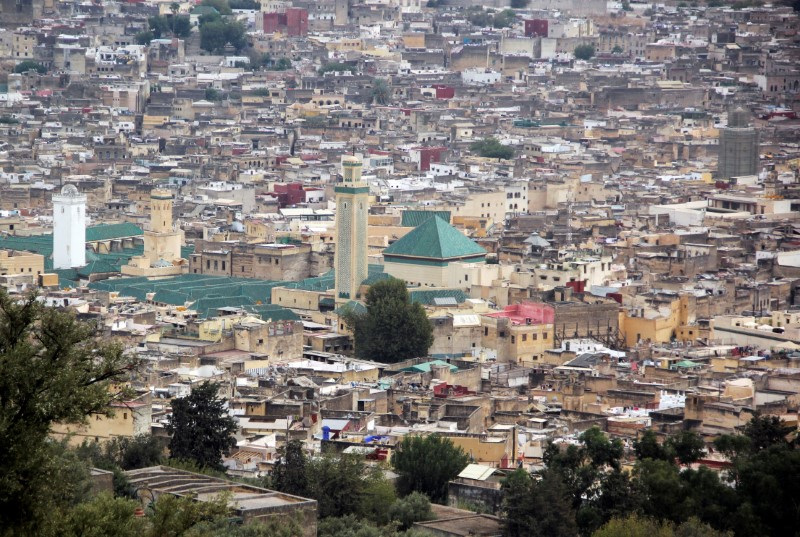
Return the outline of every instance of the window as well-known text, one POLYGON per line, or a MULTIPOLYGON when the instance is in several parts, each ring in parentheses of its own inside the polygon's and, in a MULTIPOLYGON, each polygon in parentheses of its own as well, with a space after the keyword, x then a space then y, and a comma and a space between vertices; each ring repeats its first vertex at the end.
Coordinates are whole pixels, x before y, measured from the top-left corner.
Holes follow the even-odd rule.
POLYGON ((222 270, 225 270, 226 268, 226 261, 222 261, 222 270))
POLYGON ((207 260, 206 263, 206 268, 209 269, 210 269, 210 260, 207 260))
POLYGON ((511 343, 514 344, 516 343, 516 336, 512 335, 511 338, 511 343))
POLYGON ((527 334, 523 334, 522 337, 522 342, 527 341, 527 336, 528 336, 527 334))
POLYGON ((484 330, 484 336, 488 336, 489 329, 487 328, 489 327, 485 327, 484 330))
POLYGON ((538 339, 538 334, 534 334, 536 333, 532 334, 532 340, 535 341, 538 339))
POLYGON ((548 334, 546 331, 543 335, 543 339, 546 340, 548 339, 548 334))
POLYGON ((123 419, 126 420, 127 420, 128 415, 127 412, 124 412, 123 415, 123 419))

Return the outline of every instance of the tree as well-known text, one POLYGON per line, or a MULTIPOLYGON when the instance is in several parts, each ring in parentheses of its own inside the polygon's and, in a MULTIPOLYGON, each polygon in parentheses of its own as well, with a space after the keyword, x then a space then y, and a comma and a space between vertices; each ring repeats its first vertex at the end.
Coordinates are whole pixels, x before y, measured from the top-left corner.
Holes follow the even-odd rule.
POLYGON ((574 537, 578 532, 575 515, 570 499, 570 495, 560 477, 549 469, 534 478, 524 476, 524 471, 518 470, 507 479, 504 485, 508 497, 504 499, 504 537, 574 537))
POLYGON ((373 82, 371 93, 371 96, 374 103, 384 105, 390 102, 391 98, 391 91, 386 79, 380 78, 376 78, 373 82))
POLYGON ((142 468, 159 465, 163 459, 164 453, 164 445, 161 439, 149 434, 142 434, 131 438, 126 437, 116 438, 109 442, 108 446, 110 451, 117 453, 117 463, 123 470, 129 470, 142 468))
POLYGON ((284 57, 279 59, 274 65, 272 69, 276 71, 280 71, 287 70, 292 68, 292 63, 290 59, 284 57))
POLYGON ((47 68, 43 65, 37 62, 29 60, 27 60, 17 64, 14 68, 14 73, 26 73, 30 71, 35 71, 40 74, 44 74, 47 72, 47 68))
POLYGON ((529 4, 531 0, 511 0, 510 4, 512 8, 517 9, 522 9, 526 8, 529 4))
POLYGON ((460 447, 456 447, 450 439, 435 434, 426 436, 406 436, 398 446, 392 458, 392 466, 399 475, 397 482, 398 491, 402 495, 406 495, 412 492, 420 492, 428 496, 433 502, 440 503, 446 502, 448 494, 448 482, 453 479, 465 468, 469 461, 468 457, 460 447))
POLYGON ((499 140, 493 137, 489 137, 471 144, 470 149, 475 152, 480 156, 486 158, 495 158, 507 160, 513 158, 514 154, 514 149, 508 146, 501 144, 499 140))
POLYGON ((148 45, 155 37, 152 31, 149 30, 137 33, 135 37, 137 44, 142 45, 148 45))
POLYGON ((433 328, 422 306, 417 303, 412 303, 404 281, 392 278, 380 281, 371 286, 366 295, 366 312, 359 312, 352 308, 344 314, 344 320, 353 332, 356 355, 361 358, 389 363, 425 356, 433 341, 433 328))
POLYGON ((237 445, 233 435, 237 429, 236 421, 228 415, 226 408, 226 399, 218 397, 219 384, 206 382, 194 387, 189 395, 172 401, 172 414, 167 425, 167 430, 172 436, 169 444, 170 458, 191 460, 201 467, 222 468, 222 455, 237 445))
MULTIPOLYGON (((77 496, 67 490, 78 485, 79 479, 65 476, 76 465, 65 462, 65 456, 76 463, 75 455, 65 455, 63 449, 48 440, 51 427, 57 423, 83 423, 90 414, 102 414, 111 412, 111 403, 130 394, 126 391, 118 392, 110 389, 113 385, 123 382, 136 367, 136 360, 125 354, 119 345, 97 339, 94 326, 77 321, 72 314, 44 306, 33 293, 21 299, 12 299, 0 288, 0 452, 4 468, 0 475, 0 535, 44 533, 39 530, 48 523, 49 514, 68 505, 77 496)), ((87 470, 76 470, 77 474, 88 476, 87 470)))
POLYGON ((591 537, 725 537, 729 534, 719 532, 701 522, 695 518, 691 518, 677 527, 672 523, 639 516, 634 514, 624 518, 615 518, 593 533, 591 537))
POLYGON ((237 21, 230 22, 226 22, 225 27, 224 34, 226 42, 232 46, 237 53, 247 46, 246 34, 246 30, 243 24, 237 21))
POLYGON ((682 431, 674 436, 669 438, 667 442, 677 458, 683 464, 690 464, 700 459, 703 455, 705 451, 705 444, 700 436, 693 432, 689 431, 682 431))
POLYGON ((226 36, 226 23, 221 20, 216 20, 203 23, 200 27, 200 47, 209 52, 215 52, 222 51, 227 43, 226 36))
POLYGON ((434 517, 431 507, 430 501, 426 495, 418 492, 413 492, 404 498, 399 499, 394 502, 389 509, 389 518, 398 523, 401 529, 406 530, 410 528, 416 522, 432 520, 434 517))
POLYGON ((294 440, 279 449, 279 458, 274 467, 272 474, 272 487, 279 491, 298 496, 306 496, 308 492, 307 458, 303 450, 303 445, 301 441, 294 440))
POLYGON ((175 15, 172 21, 173 34, 177 37, 182 38, 188 38, 191 34, 192 27, 189 15, 183 15, 179 16, 175 15))
POLYGON ((152 33, 156 39, 159 39, 166 35, 170 29, 170 24, 167 18, 163 16, 153 16, 148 19, 149 28, 152 33))
POLYGON ((746 437, 750 439, 750 444, 752 449, 757 452, 774 445, 785 444, 787 434, 792 431, 792 427, 787 426, 785 422, 780 418, 776 416, 767 416, 756 413, 745 426, 743 432, 746 437))
POLYGON ((617 45, 615 45, 612 49, 611 53, 616 55, 621 54, 625 51, 624 50, 621 46, 617 45))
POLYGON ((506 28, 512 26, 516 19, 516 13, 511 9, 506 9, 501 11, 494 16, 492 20, 492 26, 495 28, 506 28))
POLYGON ((218 90, 211 87, 205 88, 204 99, 212 102, 222 101, 223 97, 222 93, 218 90))
POLYGON ((380 526, 386 525, 390 520, 390 511, 386 508, 393 505, 397 499, 394 484, 387 479, 382 467, 375 466, 370 470, 365 478, 364 494, 359 506, 358 513, 360 517, 365 518, 380 526))
POLYGON ((309 461, 307 471, 309 496, 317 500, 318 504, 318 514, 320 518, 331 517, 339 517, 359 512, 366 488, 365 473, 365 467, 363 459, 357 455, 326 455, 309 461))
POLYGON ((649 429, 644 431, 642 435, 638 440, 634 441, 634 449, 636 456, 639 460, 649 459, 656 460, 670 461, 674 459, 674 453, 671 453, 669 445, 663 445, 658 442, 657 437, 654 431, 649 429))
POLYGON ((61 526, 61 535, 69 537, 103 537, 113 535, 117 537, 139 537, 146 534, 147 523, 145 519, 135 517, 135 510, 140 504, 134 500, 122 498, 115 498, 107 493, 102 493, 90 501, 80 504, 67 514, 61 526))
POLYGON ((592 58, 595 54, 595 49, 593 45, 583 44, 575 47, 574 51, 574 55, 576 59, 584 60, 588 60, 592 58))
POLYGON ((253 0, 229 0, 229 5, 232 10, 261 10, 261 5, 257 1, 253 0))

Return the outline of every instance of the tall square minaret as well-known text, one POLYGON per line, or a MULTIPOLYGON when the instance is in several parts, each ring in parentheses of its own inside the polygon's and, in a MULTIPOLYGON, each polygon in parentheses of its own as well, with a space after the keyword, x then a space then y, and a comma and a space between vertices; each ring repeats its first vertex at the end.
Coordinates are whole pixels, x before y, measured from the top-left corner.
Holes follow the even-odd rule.
POLYGON ((59 193, 52 196, 53 206, 53 269, 66 269, 86 266, 86 206, 87 198, 85 194, 81 194, 73 184, 66 184, 59 193))
POLYGON ((361 180, 362 168, 362 160, 356 156, 346 155, 342 157, 342 182, 335 185, 336 209, 336 242, 334 266, 335 270, 335 292, 338 303, 356 299, 359 287, 368 276, 367 231, 369 204, 369 186, 361 180))

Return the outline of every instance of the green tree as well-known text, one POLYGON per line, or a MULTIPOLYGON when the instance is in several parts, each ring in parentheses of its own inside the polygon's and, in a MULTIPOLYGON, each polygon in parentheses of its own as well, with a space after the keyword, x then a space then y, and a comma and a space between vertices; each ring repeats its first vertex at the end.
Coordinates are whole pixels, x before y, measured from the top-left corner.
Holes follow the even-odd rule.
POLYGON ((467 18, 471 24, 482 28, 490 26, 493 24, 493 15, 479 6, 471 6, 467 11, 467 18))
POLYGON ((743 431, 744 435, 750 439, 750 445, 753 450, 757 452, 772 446, 786 443, 786 436, 794 428, 787 426, 782 419, 776 416, 761 415, 757 412, 745 426, 743 431))
POLYGON ((511 0, 510 4, 512 8, 517 9, 523 9, 527 8, 530 2, 530 0, 511 0))
POLYGON ((112 535, 116 537, 139 537, 146 534, 147 528, 147 520, 135 517, 135 510, 140 504, 132 499, 116 498, 107 493, 102 493, 89 501, 79 504, 66 515, 60 529, 60 534, 66 537, 104 537, 112 535))
POLYGON ((335 455, 327 454, 309 461, 307 470, 309 496, 317 500, 318 504, 318 514, 320 518, 331 517, 338 517, 358 513, 366 490, 365 467, 363 459, 356 455, 335 455))
POLYGON ((701 437, 695 433, 690 431, 682 431, 676 435, 669 438, 667 442, 677 458, 683 464, 690 464, 700 459, 703 455, 705 451, 705 445, 701 437))
POLYGON ((514 154, 514 149, 508 146, 501 144, 500 141, 493 137, 489 137, 471 144, 470 149, 475 152, 480 156, 486 158, 495 158, 507 160, 513 158, 514 154))
POLYGON ((391 90, 386 79, 380 78, 376 78, 373 82, 371 93, 372 101, 377 104, 384 105, 388 104, 391 99, 391 90))
POLYGON ((274 467, 272 474, 272 487, 279 491, 298 496, 306 496, 309 492, 307 469, 308 461, 303 449, 303 443, 294 439, 278 450, 279 457, 274 467))
POLYGON ((612 54, 619 55, 617 54, 621 54, 625 51, 624 50, 621 46, 617 45, 615 45, 612 49, 612 54))
POLYGON ((533 478, 526 476, 524 471, 518 470, 506 479, 504 485, 505 493, 504 504, 503 535, 507 537, 574 537, 578 532, 575 513, 568 491, 559 475, 549 469, 533 478))
POLYGON ((318 74, 321 76, 328 72, 349 72, 354 73, 355 71, 354 67, 348 64, 339 62, 328 62, 321 66, 318 70, 318 74))
POLYGON ((35 71, 40 74, 44 74, 47 72, 47 68, 43 65, 37 62, 30 60, 25 61, 21 62, 14 67, 14 73, 25 73, 29 71, 35 71))
POLYGON ((226 36, 226 32, 227 24, 221 20, 217 20, 206 22, 201 24, 200 29, 200 47, 209 52, 217 52, 222 51, 227 43, 226 36))
POLYGON ((177 37, 185 39, 191 35, 192 26, 189 15, 183 15, 179 16, 175 15, 172 22, 173 34, 177 37))
POLYGON ((729 534, 719 532, 701 522, 695 518, 690 519, 676 527, 673 523, 666 521, 660 521, 650 518, 642 517, 634 514, 624 518, 615 518, 593 533, 592 537, 725 537, 729 534))
POLYGON ((584 60, 588 60, 592 58, 595 54, 595 49, 593 45, 583 44, 575 47, 574 51, 574 55, 576 59, 584 60))
POLYGON ((160 465, 164 456, 164 444, 161 439, 149 434, 143 434, 130 438, 126 437, 116 438, 109 442, 108 448, 112 453, 116 452, 116 459, 117 463, 122 469, 127 470, 138 469, 153 466, 160 465))
POLYGON ((163 16, 153 16, 148 19, 149 28, 152 33, 156 39, 164 37, 170 30, 170 24, 167 18, 163 16))
POLYGON ((232 10, 260 10, 261 8, 260 3, 254 0, 229 0, 229 5, 232 10))
POLYGON ((279 59, 274 65, 273 70, 278 71, 288 70, 292 68, 292 63, 290 59, 284 57, 279 59))
POLYGON ((33 295, 12 299, 0 288, 0 456, 3 470, 0 474, 0 535, 42 534, 41 528, 47 524, 51 513, 69 504, 76 495, 67 492, 81 480, 63 475, 77 466, 64 463, 63 449, 48 440, 51 427, 58 423, 83 423, 90 414, 110 413, 112 401, 130 395, 125 392, 117 393, 110 388, 126 379, 136 366, 136 361, 125 354, 120 346, 97 339, 94 326, 77 321, 73 314, 46 307, 33 295))
POLYGON ((428 496, 433 502, 440 503, 446 502, 448 494, 448 483, 458 475, 468 464, 469 458, 460 447, 456 447, 450 439, 435 434, 426 436, 406 436, 398 446, 392 458, 392 466, 399 475, 397 482, 398 490, 401 495, 406 495, 412 492, 420 492, 428 496))
POLYGON ((222 456, 237 445, 233 436, 237 429, 236 421, 228 415, 226 408, 226 399, 218 397, 219 384, 206 382, 194 387, 189 395, 172 401, 172 414, 167 425, 167 430, 172 436, 169 443, 170 456, 175 459, 184 459, 194 461, 199 467, 222 468, 222 456))
POLYGON ((639 460, 647 459, 669 461, 674 460, 674 453, 671 452, 671 447, 669 444, 665 445, 659 443, 655 432, 649 429, 643 432, 641 437, 633 443, 636 456, 639 460))
POLYGON ((353 330, 356 355, 361 358, 389 363, 425 356, 433 341, 433 328, 422 306, 417 303, 412 303, 404 281, 392 278, 380 281, 371 286, 366 295, 366 312, 357 312, 354 307, 343 316, 349 328, 353 330))
POLYGON ((505 9, 494 15, 492 22, 492 26, 495 28, 506 28, 511 27, 514 23, 516 19, 516 13, 511 9, 505 9))
POLYGON ((431 506, 430 501, 426 495, 418 492, 413 492, 405 497, 397 500, 389 507, 389 518, 398 523, 401 529, 406 530, 410 528, 416 522, 432 520, 434 516, 431 506))
POLYGON ((218 90, 211 87, 205 88, 204 99, 212 102, 222 101, 223 97, 222 93, 218 90))
POLYGON ((232 46, 237 53, 244 49, 247 45, 246 34, 246 30, 243 24, 237 21, 233 21, 231 22, 226 22, 225 27, 224 34, 226 42, 232 46))
POLYGON ((358 509, 358 515, 363 518, 367 519, 380 526, 386 525, 390 520, 390 513, 387 508, 395 503, 396 495, 394 484, 387 479, 383 470, 381 467, 376 466, 370 470, 365 478, 364 493, 358 509))
POLYGON ((155 37, 152 31, 148 30, 137 33, 135 37, 137 44, 142 45, 148 45, 155 37))

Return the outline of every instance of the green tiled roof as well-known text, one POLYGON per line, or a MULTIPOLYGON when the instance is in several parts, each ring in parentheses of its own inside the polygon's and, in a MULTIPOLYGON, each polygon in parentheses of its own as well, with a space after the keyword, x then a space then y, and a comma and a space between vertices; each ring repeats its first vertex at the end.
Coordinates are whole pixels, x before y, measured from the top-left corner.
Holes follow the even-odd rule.
POLYGON ((450 211, 436 211, 416 210, 410 209, 402 212, 402 217, 401 226, 406 227, 417 227, 433 216, 437 216, 446 222, 450 222, 451 215, 450 211))
POLYGON ((139 236, 143 235, 143 230, 134 224, 125 222, 127 223, 109 224, 103 224, 92 226, 86 228, 86 241, 90 242, 108 240, 129 237, 139 236))
POLYGON ((433 217, 426 220, 420 225, 385 249, 383 253, 386 257, 398 256, 442 260, 482 256, 487 253, 484 249, 439 217, 433 217))
POLYGON ((419 303, 426 305, 430 305, 434 304, 434 299, 439 298, 453 298, 458 304, 465 302, 468 297, 463 291, 456 289, 432 289, 430 290, 414 290, 410 291, 410 298, 412 302, 419 303))

